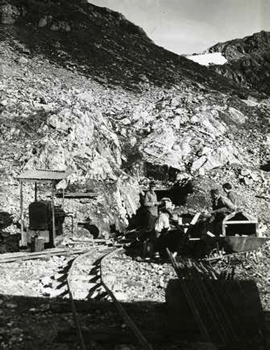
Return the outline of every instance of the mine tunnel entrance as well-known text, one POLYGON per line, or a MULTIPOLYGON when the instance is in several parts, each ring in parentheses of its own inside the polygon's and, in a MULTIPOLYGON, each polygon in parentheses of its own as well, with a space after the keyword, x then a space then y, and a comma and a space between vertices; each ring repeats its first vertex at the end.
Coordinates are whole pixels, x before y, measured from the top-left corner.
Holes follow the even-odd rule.
POLYGON ((151 178, 155 181, 160 181, 164 184, 169 184, 173 183, 173 185, 164 186, 162 187, 157 185, 155 189, 159 202, 162 198, 166 197, 171 199, 172 203, 176 205, 176 206, 185 205, 189 194, 193 193, 193 188, 192 181, 186 177, 182 176, 179 180, 180 171, 178 169, 164 165, 160 165, 152 164, 147 162, 144 164, 145 170, 145 175, 147 178, 151 178))
POLYGON ((189 180, 183 183, 179 182, 176 182, 173 186, 161 188, 157 187, 155 190, 159 202, 163 197, 170 198, 173 204, 177 206, 184 205, 185 205, 187 201, 188 195, 193 193, 193 187, 192 182, 189 180))
MULTIPOLYGON (((160 201, 164 198, 169 198, 175 206, 185 205, 189 194, 193 193, 193 187, 192 182, 190 180, 183 182, 177 182, 170 186, 156 186, 155 192, 157 196, 157 200, 160 201)), ((135 227, 140 228, 145 226, 146 222, 145 223, 146 217, 146 208, 144 205, 144 201, 145 195, 149 188, 145 188, 140 196, 140 206, 137 210, 136 214, 131 218, 129 220, 129 227, 130 229, 135 227)), ((189 220, 190 218, 186 219, 189 220)))

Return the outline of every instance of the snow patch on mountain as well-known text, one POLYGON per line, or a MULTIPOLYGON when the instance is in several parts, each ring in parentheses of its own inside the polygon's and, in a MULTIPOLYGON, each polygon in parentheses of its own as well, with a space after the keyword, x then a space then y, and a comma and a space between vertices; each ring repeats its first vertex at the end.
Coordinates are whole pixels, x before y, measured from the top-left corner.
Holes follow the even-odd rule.
POLYGON ((187 56, 187 58, 191 60, 200 64, 201 65, 208 66, 212 64, 218 65, 222 65, 226 63, 227 63, 227 59, 219 52, 215 53, 210 53, 197 55, 187 56))

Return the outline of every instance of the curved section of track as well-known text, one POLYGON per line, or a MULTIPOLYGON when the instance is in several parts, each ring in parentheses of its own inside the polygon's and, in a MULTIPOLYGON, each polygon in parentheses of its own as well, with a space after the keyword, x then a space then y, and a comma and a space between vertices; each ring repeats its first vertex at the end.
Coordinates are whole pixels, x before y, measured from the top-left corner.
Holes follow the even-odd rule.
POLYGON ((123 251, 123 248, 110 248, 106 246, 101 246, 94 250, 92 249, 76 258, 73 261, 68 272, 67 281, 68 290, 71 303, 73 316, 82 350, 86 350, 86 346, 84 341, 80 324, 76 309, 75 301, 76 299, 87 300, 102 300, 111 299, 114 304, 127 325, 136 337, 142 349, 148 350, 152 350, 152 346, 151 346, 132 320, 123 307, 119 302, 112 291, 108 287, 104 281, 102 269, 106 262, 106 260, 123 251))

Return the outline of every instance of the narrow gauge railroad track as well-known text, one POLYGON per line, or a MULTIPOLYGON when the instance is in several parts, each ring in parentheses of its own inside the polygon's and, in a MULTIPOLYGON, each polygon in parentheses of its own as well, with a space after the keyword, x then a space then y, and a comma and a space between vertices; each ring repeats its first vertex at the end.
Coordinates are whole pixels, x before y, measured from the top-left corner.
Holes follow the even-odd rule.
MULTIPOLYGON (((56 256, 69 256, 71 260, 54 276, 55 282, 55 286, 57 293, 53 296, 59 299, 65 299, 69 298, 72 308, 72 312, 81 348, 86 349, 82 331, 79 320, 79 314, 76 310, 75 300, 82 301, 90 301, 94 311, 93 301, 107 301, 107 305, 109 304, 116 307, 116 312, 113 312, 113 317, 117 317, 116 314, 120 314, 122 320, 121 325, 124 329, 127 325, 131 332, 125 331, 122 338, 129 342, 134 342, 134 338, 130 333, 132 332, 140 346, 140 349, 152 349, 152 347, 129 316, 123 307, 118 301, 114 294, 106 285, 103 278, 102 268, 106 260, 119 252, 125 250, 122 248, 110 247, 112 242, 98 242, 99 244, 93 244, 93 241, 79 241, 74 243, 73 248, 54 249, 47 251, 32 253, 21 253, 9 255, 1 260, 2 263, 17 262, 36 259, 47 259, 56 256), (108 302, 111 298, 112 303, 108 302)), ((118 329, 114 334, 114 330, 109 330, 108 334, 114 338, 121 335, 118 329)), ((87 334, 86 338, 91 340, 91 335, 87 334)))
POLYGON ((81 326, 75 303, 75 299, 88 300, 102 300, 111 299, 126 324, 135 336, 142 349, 151 350, 152 346, 148 342, 144 336, 137 327, 113 293, 104 282, 102 268, 108 258, 110 258, 124 249, 122 248, 116 248, 105 246, 100 246, 94 250, 92 249, 74 259, 68 272, 66 281, 67 283, 69 296, 71 303, 73 316, 76 327, 79 340, 82 349, 86 350, 87 348, 85 343, 81 326))

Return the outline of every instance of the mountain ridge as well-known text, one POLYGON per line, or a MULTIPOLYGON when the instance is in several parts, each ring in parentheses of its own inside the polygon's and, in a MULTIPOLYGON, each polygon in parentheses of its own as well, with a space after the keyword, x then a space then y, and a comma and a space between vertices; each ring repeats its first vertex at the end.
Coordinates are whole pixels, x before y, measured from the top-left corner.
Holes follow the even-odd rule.
POLYGON ((12 29, 18 28, 14 35, 32 51, 41 53, 66 66, 72 61, 73 65, 77 63, 77 69, 86 74, 114 85, 119 84, 125 84, 125 88, 140 89, 139 84, 152 84, 166 87, 170 87, 180 82, 184 77, 194 79, 193 71, 196 72, 196 81, 208 84, 213 88, 234 90, 237 95, 242 88, 233 86, 228 80, 216 75, 212 76, 213 73, 200 66, 194 68, 194 62, 157 46, 148 38, 143 30, 125 19, 125 17, 116 12, 90 4, 84 1, 79 2, 73 1, 62 12, 63 1, 48 1, 45 5, 42 1, 14 0, 7 3, 16 8, 12 11, 17 15, 10 20, 17 24, 12 29), (213 83, 213 79, 220 80, 218 87, 213 83), (20 10, 15 7, 19 4, 20 10))
MULTIPOLYGON (((157 46, 145 37, 145 33, 112 11, 98 8, 86 3, 69 2, 69 7, 63 7, 64 1, 49 1, 36 8, 40 1, 20 0, 0 2, 1 23, 0 27, 1 67, 0 105, 1 141, 0 185, 3 195, 0 199, 0 206, 18 216, 19 206, 17 175, 29 168, 72 169, 73 173, 70 179, 70 190, 96 190, 97 197, 88 202, 78 201, 66 204, 69 211, 77 212, 80 220, 90 217, 99 228, 102 236, 110 235, 110 227, 114 224, 119 232, 126 228, 139 206, 139 195, 151 178, 168 186, 181 186, 182 181, 192 180, 198 191, 190 196, 190 201, 181 210, 210 208, 209 190, 227 181, 231 182, 245 199, 244 208, 252 213, 258 212, 259 218, 267 222, 269 216, 263 199, 253 200, 257 190, 264 191, 269 175, 259 168, 267 163, 270 151, 265 125, 270 117, 269 102, 266 94, 238 84, 209 69, 157 46), (204 194, 203 200, 196 197, 201 190, 204 194), (75 22, 74 5, 79 15, 75 22)), ((31 189, 27 188, 26 200, 31 201, 31 189)))
POLYGON ((240 39, 236 39, 216 44, 205 51, 211 53, 216 52, 220 52, 229 62, 221 66, 211 66, 215 71, 245 86, 248 86, 268 95, 270 94, 270 89, 268 79, 270 75, 270 56, 269 52, 270 46, 270 32, 262 31, 240 39))

